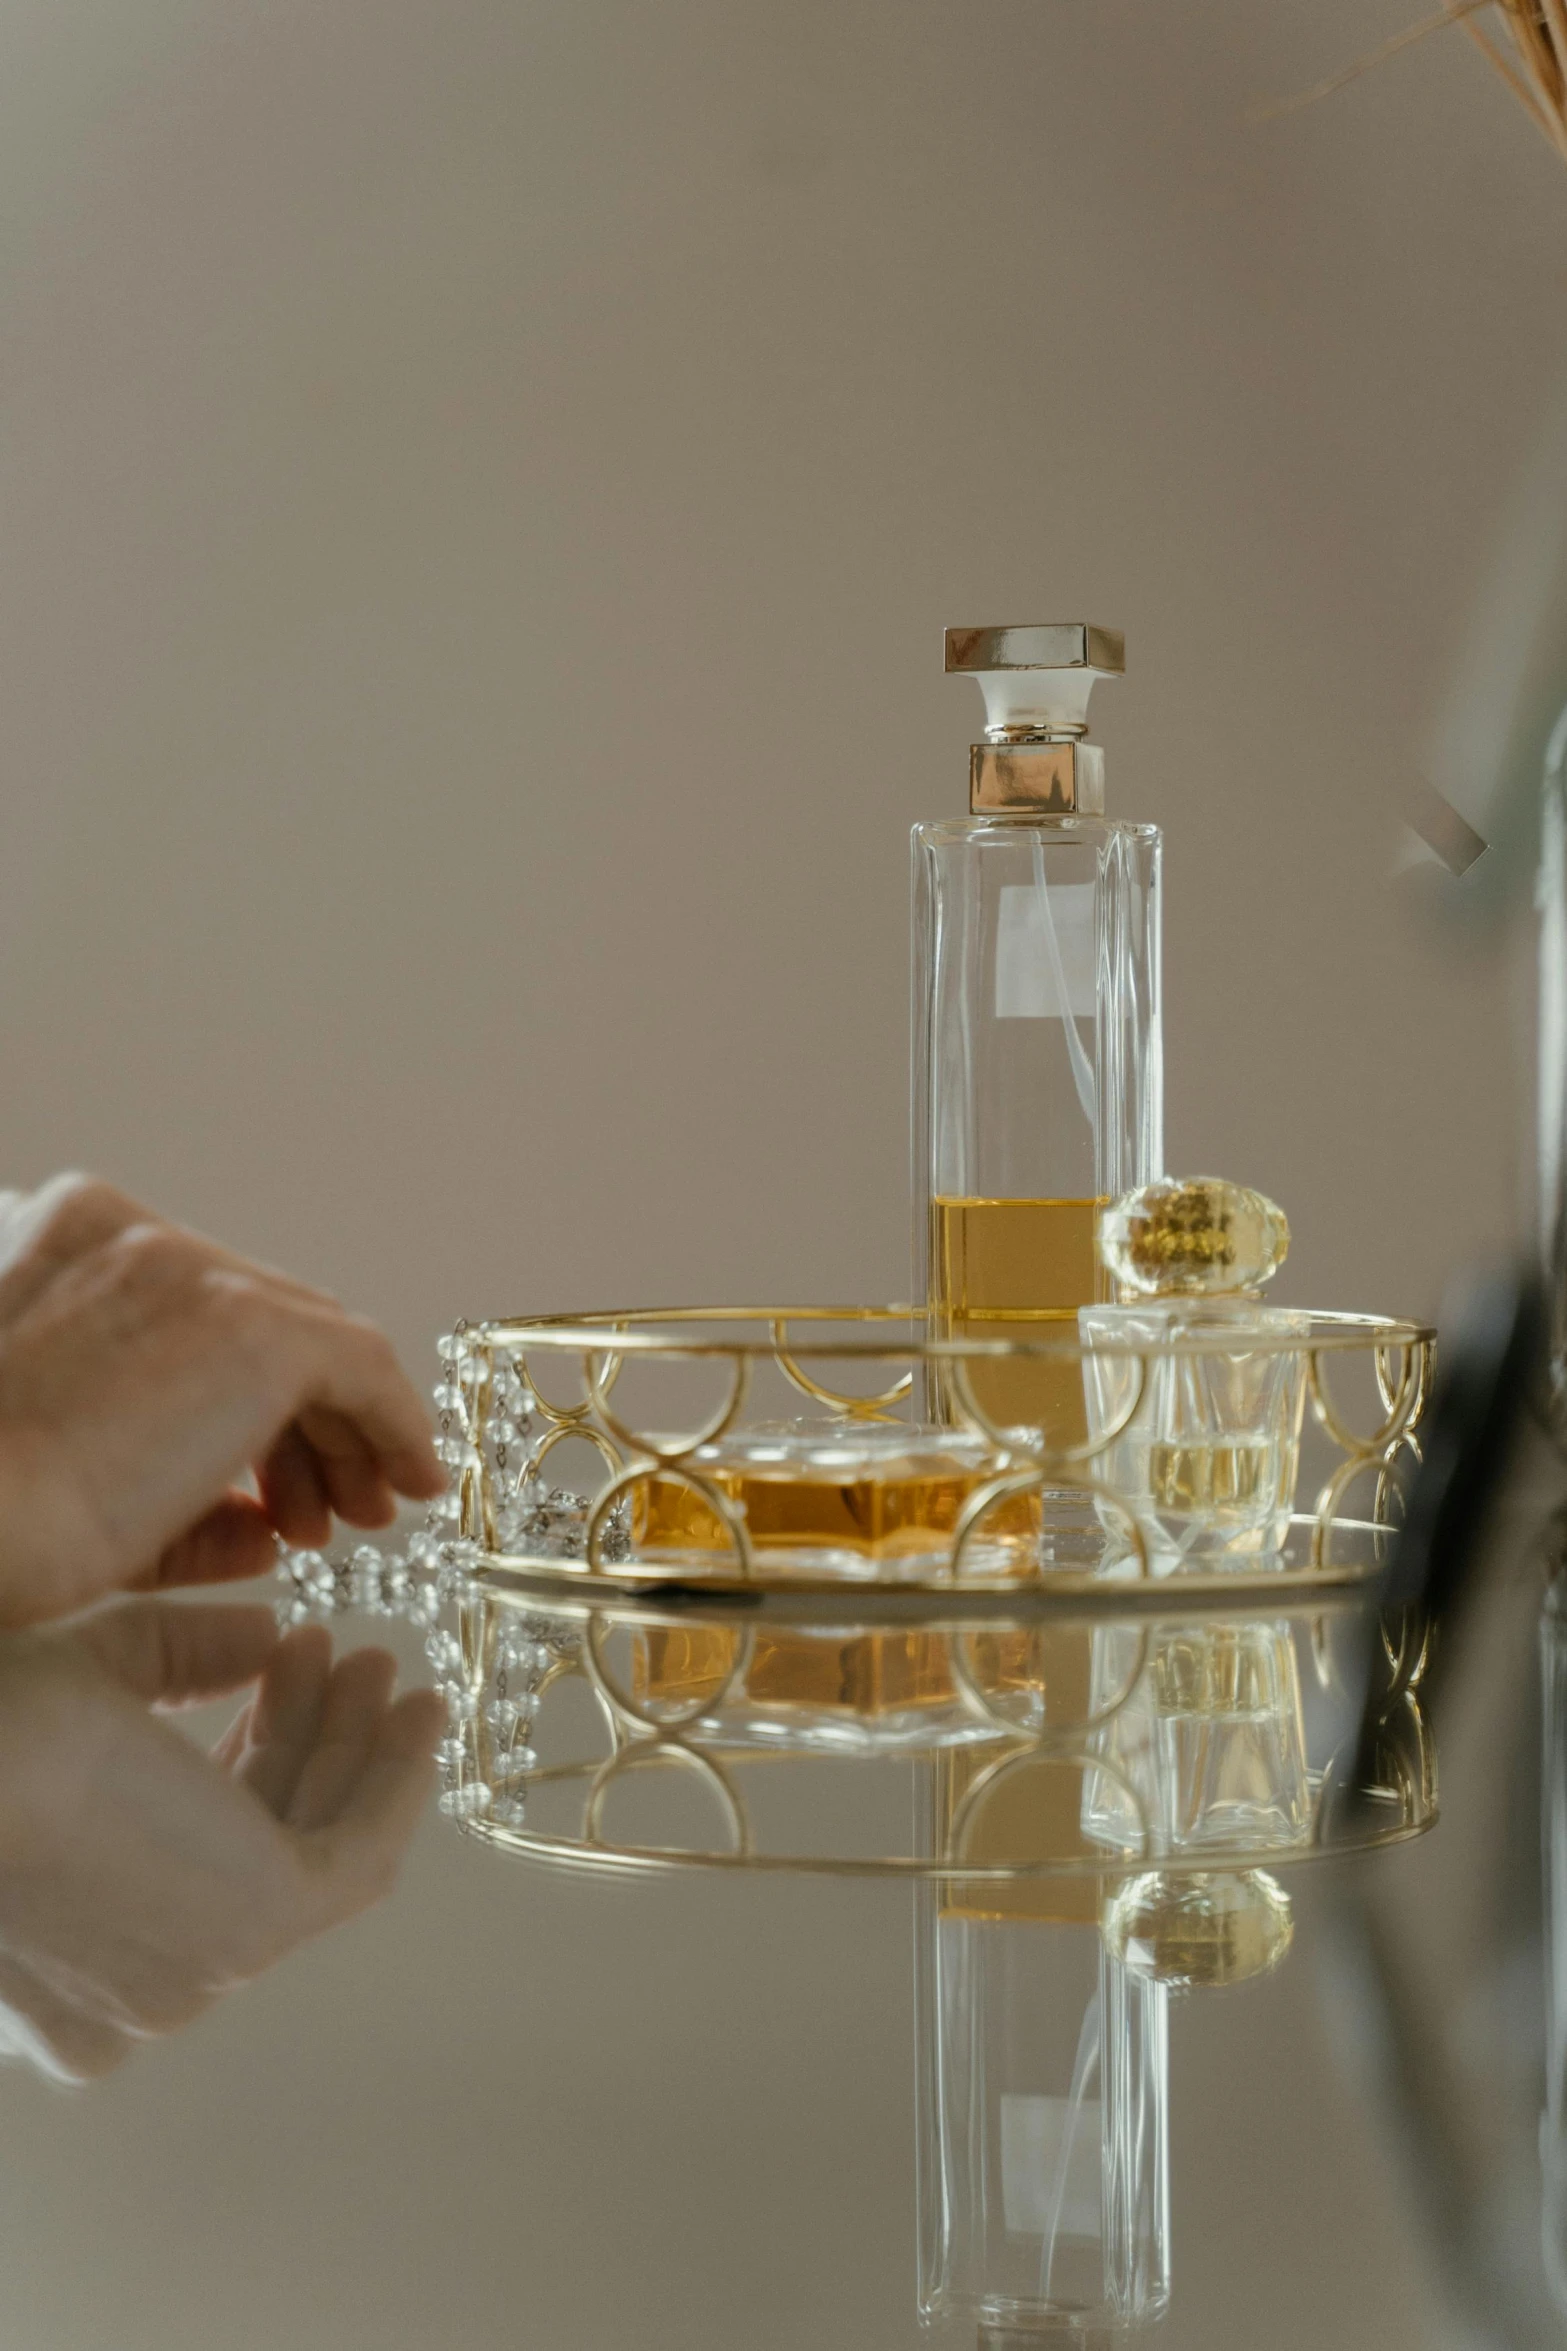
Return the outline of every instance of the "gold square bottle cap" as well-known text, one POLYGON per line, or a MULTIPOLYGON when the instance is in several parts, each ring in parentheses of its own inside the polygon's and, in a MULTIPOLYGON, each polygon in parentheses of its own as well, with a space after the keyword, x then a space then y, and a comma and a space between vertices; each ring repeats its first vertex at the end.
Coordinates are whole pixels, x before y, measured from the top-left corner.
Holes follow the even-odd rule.
POLYGON ((1125 649, 1123 633, 1084 623, 1037 623, 950 627, 945 631, 946 668, 949 673, 976 674, 1009 670, 1092 670, 1099 675, 1124 675, 1125 649))
POLYGON ((1096 814, 1103 811, 1103 759, 1098 749, 1085 744, 1088 699, 1096 679, 1124 675, 1125 641, 1119 632, 1084 623, 1034 623, 949 627, 945 636, 945 671, 975 677, 986 704, 985 740, 970 751, 970 808, 976 813, 1096 814))

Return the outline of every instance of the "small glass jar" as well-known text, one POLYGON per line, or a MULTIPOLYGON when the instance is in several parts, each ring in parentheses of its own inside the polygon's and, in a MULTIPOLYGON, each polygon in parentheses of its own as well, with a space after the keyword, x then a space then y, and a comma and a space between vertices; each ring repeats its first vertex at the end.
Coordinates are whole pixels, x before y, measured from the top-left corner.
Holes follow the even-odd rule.
MULTIPOLYGON (((1311 1327, 1308 1314, 1248 1303, 1182 1300, 1087 1308, 1080 1315, 1089 1442, 1105 1441, 1093 1462, 1093 1475, 1129 1508, 1143 1535, 1153 1573, 1169 1573, 1187 1564, 1254 1563, 1257 1555, 1281 1551, 1287 1538, 1297 1480, 1304 1397, 1304 1341, 1311 1327)), ((1103 1523, 1114 1533, 1125 1524, 1111 1506, 1100 1504, 1103 1523)))
POLYGON ((1287 1536, 1297 1479, 1309 1315, 1259 1304, 1257 1294, 1288 1253, 1288 1225, 1281 1211, 1262 1195, 1219 1178, 1155 1180, 1110 1205, 1101 1223, 1100 1258, 1125 1303, 1087 1306, 1079 1314, 1088 1431, 1096 1480, 1109 1494, 1098 1506, 1106 1527, 1119 1527, 1127 1511, 1138 1525, 1153 1573, 1280 1552, 1287 1536))

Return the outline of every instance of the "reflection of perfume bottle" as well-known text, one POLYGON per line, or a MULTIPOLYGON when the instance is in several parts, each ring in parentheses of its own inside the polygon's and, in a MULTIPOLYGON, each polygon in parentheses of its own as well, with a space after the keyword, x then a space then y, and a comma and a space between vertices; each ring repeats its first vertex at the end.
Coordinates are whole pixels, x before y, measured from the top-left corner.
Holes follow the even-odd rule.
POLYGON ((1121 1882, 1107 1901, 1101 1930, 1108 1953, 1134 1976, 1176 1991, 1225 1988, 1250 1981, 1280 1965, 1293 1940, 1293 1916, 1287 1895, 1270 1873, 1258 1867, 1231 1871, 1151 1872, 1121 1882))
POLYGON ((1167 1990, 1110 1954, 1095 1926, 977 1918, 943 1909, 934 1888, 922 1888, 916 1922, 917 2114, 921 2318, 927 2325, 959 2320, 985 2348, 1043 2338, 1068 2350, 1162 2317, 1169 2299, 1167 1990))
MULTIPOLYGON (((1304 1394, 1304 1340, 1312 1329, 1309 1315, 1256 1302, 1288 1251, 1288 1226, 1282 1212, 1256 1192, 1212 1178, 1156 1181, 1109 1206, 1101 1219, 1101 1255, 1127 1303, 1090 1306, 1079 1315, 1089 1430, 1102 1444, 1093 1473, 1138 1523, 1154 1571, 1279 1550, 1286 1538, 1294 1498, 1304 1394)), ((1123 1513, 1102 1504, 1106 1526, 1119 1527, 1123 1513)))
MULTIPOLYGON (((1121 637, 1080 624, 949 629, 947 669, 976 676, 986 699, 986 738, 971 751, 969 817, 914 828, 913 1174, 918 1286, 939 1337, 1024 1338, 1070 1327, 1077 1310, 1101 1294, 1094 1244, 1098 1204, 1159 1172, 1162 1148, 1158 828, 1104 818, 1102 751, 1085 741, 1087 701, 1095 679, 1123 672, 1121 637)), ((970 1366, 975 1403, 996 1424, 1040 1427, 1058 1445, 1082 1441, 1084 1408, 1078 1364, 1072 1360, 970 1366)), ((931 1400, 938 1416, 952 1417, 951 1393, 931 1400)))
POLYGON ((1041 2337, 1071 2351, 1163 2315, 1169 2295, 1167 1991, 1104 1949, 1098 1928, 1106 1883, 1095 1865, 1111 1856, 1084 1832, 1084 1763, 1069 1749, 1091 1706, 1092 1631, 1084 1623, 1034 1626, 1021 1652, 1009 1627, 993 1655, 980 1638, 965 1646, 964 1671, 992 1709, 1028 1728, 1067 1744, 947 1749, 921 1776, 928 1853, 963 1869, 1008 1872, 995 1878, 937 1878, 917 1893, 915 1950, 920 2314, 927 2325, 959 2320, 986 2350, 1041 2337))

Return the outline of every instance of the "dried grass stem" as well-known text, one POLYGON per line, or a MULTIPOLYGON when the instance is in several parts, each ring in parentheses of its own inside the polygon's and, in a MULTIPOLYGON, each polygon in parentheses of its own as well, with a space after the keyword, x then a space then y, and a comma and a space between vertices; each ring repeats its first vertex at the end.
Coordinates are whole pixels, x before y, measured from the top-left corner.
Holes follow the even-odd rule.
POLYGON ((1457 24, 1481 52, 1559 155, 1567 161, 1567 0, 1445 0, 1440 10, 1398 33, 1367 56, 1298 95, 1255 110, 1249 119, 1260 122, 1311 104, 1344 87, 1432 33, 1457 24), (1487 29, 1479 19, 1493 9, 1504 21, 1506 41, 1487 29))

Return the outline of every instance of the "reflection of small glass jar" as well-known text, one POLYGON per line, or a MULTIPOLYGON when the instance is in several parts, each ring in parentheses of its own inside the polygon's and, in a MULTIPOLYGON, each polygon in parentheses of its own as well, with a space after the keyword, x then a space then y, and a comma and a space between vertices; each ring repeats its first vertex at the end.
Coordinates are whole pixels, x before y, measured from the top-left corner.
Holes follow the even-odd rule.
MULTIPOLYGON (((1095 1477, 1136 1519, 1156 1572, 1233 1553, 1248 1557, 1282 1548, 1293 1507, 1304 1396, 1304 1339, 1310 1335, 1309 1315, 1259 1304, 1257 1294, 1287 1254, 1288 1226, 1280 1210, 1254 1192, 1209 1177, 1151 1184, 1113 1204, 1101 1221, 1100 1252, 1125 1302, 1084 1308, 1079 1315, 1087 1419, 1095 1477)), ((1105 1501, 1100 1516, 1114 1530, 1121 1516, 1105 1501)))
POLYGON ((1128 1625, 1095 1630, 1091 1701, 1096 1713, 1113 1708, 1090 1742, 1103 1767, 1085 1772, 1081 1826, 1089 1840, 1121 1851, 1144 1837, 1150 1858, 1211 1854, 1217 1864, 1229 1855, 1298 1850, 1310 1837, 1313 1808, 1295 1647, 1286 1624, 1238 1622, 1214 1625, 1156 1626, 1146 1636, 1128 1625), (1114 1700, 1137 1670, 1137 1643, 1147 1638, 1146 1662, 1123 1704, 1114 1700))

